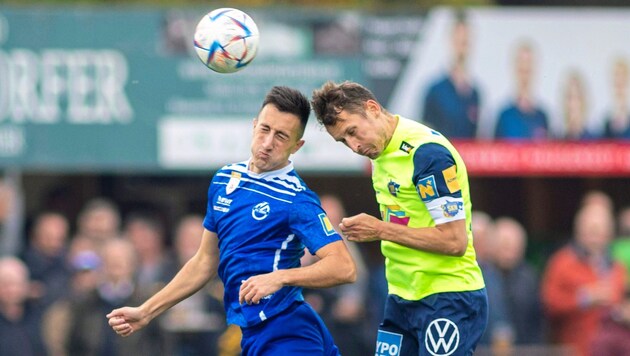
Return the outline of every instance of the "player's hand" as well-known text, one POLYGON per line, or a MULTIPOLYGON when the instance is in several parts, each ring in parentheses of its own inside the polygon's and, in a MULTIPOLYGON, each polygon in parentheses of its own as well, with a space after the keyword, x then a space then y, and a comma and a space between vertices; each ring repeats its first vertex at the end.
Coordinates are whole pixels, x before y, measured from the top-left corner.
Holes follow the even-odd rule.
POLYGON ((116 309, 106 315, 109 324, 117 334, 123 337, 127 337, 148 324, 148 320, 140 308, 125 307, 116 309))
POLYGON ((270 273, 253 276, 242 282, 239 292, 239 301, 242 305, 244 303, 251 304, 258 304, 261 299, 274 293, 283 287, 283 285, 277 277, 276 271, 270 273))
POLYGON ((380 233, 379 228, 382 221, 374 217, 364 213, 350 217, 343 218, 339 226, 342 235, 350 241, 359 242, 369 242, 379 240, 379 235, 380 233))

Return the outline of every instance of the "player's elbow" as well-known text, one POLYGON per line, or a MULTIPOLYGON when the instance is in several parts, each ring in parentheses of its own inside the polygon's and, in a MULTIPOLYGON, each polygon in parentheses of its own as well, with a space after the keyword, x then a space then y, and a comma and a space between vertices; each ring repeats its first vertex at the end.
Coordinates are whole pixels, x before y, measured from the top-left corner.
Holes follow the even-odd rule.
POLYGON ((464 256, 467 250, 468 244, 468 240, 466 236, 462 238, 455 237, 451 242, 448 249, 447 254, 450 256, 456 257, 460 257, 464 256))
POLYGON ((351 260, 345 262, 343 267, 340 271, 339 275, 338 275, 340 279, 340 284, 354 283, 357 279, 357 275, 356 266, 353 260, 349 259, 351 260))
POLYGON ((461 246, 456 246, 451 250, 450 255, 456 257, 462 257, 465 255, 466 251, 466 247, 462 248, 461 246))

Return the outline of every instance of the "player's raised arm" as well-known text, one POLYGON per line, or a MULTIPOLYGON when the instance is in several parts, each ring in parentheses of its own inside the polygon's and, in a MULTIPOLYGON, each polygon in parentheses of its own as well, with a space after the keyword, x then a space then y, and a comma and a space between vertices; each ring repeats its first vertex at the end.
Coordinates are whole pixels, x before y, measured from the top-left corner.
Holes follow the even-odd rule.
POLYGON ((363 213, 352 217, 344 218, 340 228, 343 234, 349 241, 358 242, 369 242, 378 240, 394 242, 410 248, 452 256, 462 256, 467 250, 468 240, 465 222, 463 219, 440 223, 434 227, 416 228, 412 228, 398 224, 382 221, 369 215, 363 213))
POLYGON ((138 307, 123 307, 112 311, 106 316, 109 320, 109 324, 115 332, 124 337, 128 336, 147 325, 153 319, 174 305, 198 291, 216 274, 219 259, 218 240, 216 234, 204 229, 200 246, 196 254, 188 261, 171 281, 161 290, 138 307))
POLYGON ((345 244, 341 239, 321 247, 315 254, 321 259, 315 263, 305 267, 277 270, 270 273, 251 277, 242 283, 239 295, 239 299, 240 303, 256 304, 264 297, 274 293, 281 288, 285 286, 298 286, 308 288, 325 288, 347 283, 353 283, 356 279, 356 266, 345 244))

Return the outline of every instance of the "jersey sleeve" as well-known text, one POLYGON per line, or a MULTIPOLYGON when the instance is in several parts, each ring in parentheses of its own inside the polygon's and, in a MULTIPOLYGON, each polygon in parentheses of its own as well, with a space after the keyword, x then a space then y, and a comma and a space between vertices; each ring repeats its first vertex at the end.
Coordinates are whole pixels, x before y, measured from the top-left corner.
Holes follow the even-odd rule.
POLYGON ((335 241, 341 240, 341 236, 336 231, 326 214, 316 200, 309 199, 300 202, 291 210, 290 217, 290 223, 292 231, 297 235, 308 249, 311 254, 315 254, 320 248, 335 241))
POLYGON ((465 219, 464 203, 457 175, 457 165, 450 151, 445 147, 436 143, 428 143, 418 147, 414 155, 414 166, 413 181, 420 199, 423 201, 429 212, 436 224, 440 224, 462 219, 465 219))
POLYGON ((211 182, 208 189, 207 196, 207 203, 206 214, 203 221, 203 225, 205 229, 212 232, 217 232, 216 228, 215 223, 213 212, 213 204, 214 188, 217 184, 213 184, 216 178, 216 175, 211 182))

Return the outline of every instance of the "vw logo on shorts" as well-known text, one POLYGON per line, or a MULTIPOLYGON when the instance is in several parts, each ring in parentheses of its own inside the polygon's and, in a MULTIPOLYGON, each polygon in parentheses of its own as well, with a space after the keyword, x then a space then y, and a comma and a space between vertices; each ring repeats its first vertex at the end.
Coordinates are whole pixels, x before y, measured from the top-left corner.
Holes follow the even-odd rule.
POLYGON ((457 350, 460 337, 458 328, 456 324, 450 320, 445 318, 440 318, 432 321, 428 327, 425 336, 425 347, 430 354, 434 356, 446 356, 450 355, 457 350))
POLYGON ((270 207, 268 202, 263 202, 254 206, 252 210, 252 216, 255 220, 259 220, 259 221, 264 219, 268 216, 270 211, 270 207))

